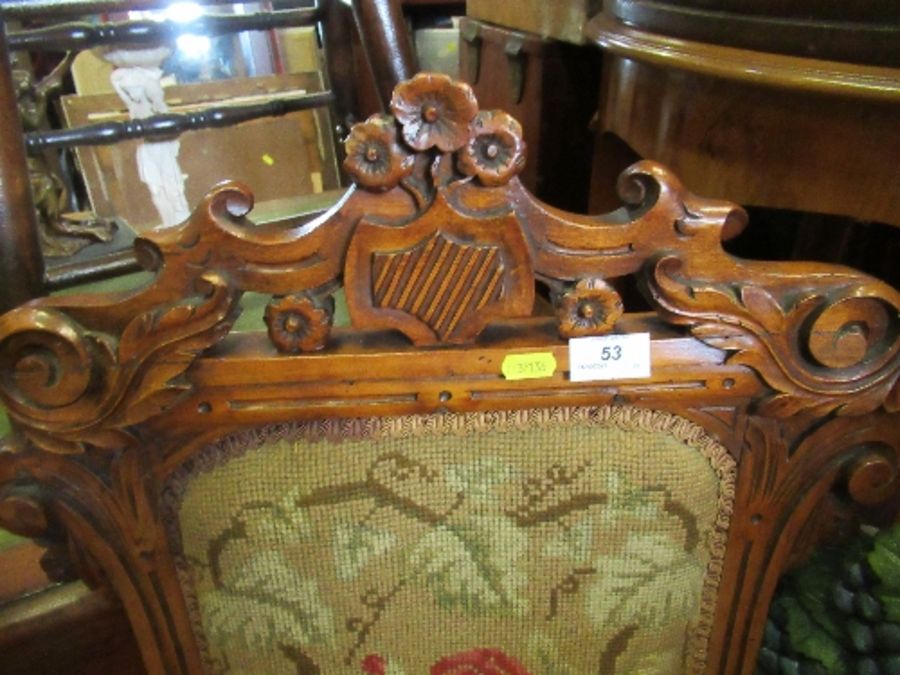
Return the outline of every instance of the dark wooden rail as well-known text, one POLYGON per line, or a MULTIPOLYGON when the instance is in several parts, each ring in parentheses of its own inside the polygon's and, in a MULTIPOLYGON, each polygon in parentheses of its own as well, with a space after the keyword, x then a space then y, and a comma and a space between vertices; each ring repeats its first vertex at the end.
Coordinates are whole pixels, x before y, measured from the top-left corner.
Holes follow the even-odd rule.
POLYGON ((128 46, 154 45, 173 40, 181 34, 196 34, 215 36, 245 31, 262 31, 289 26, 313 25, 320 17, 321 12, 317 9, 297 9, 240 15, 208 15, 189 22, 144 20, 98 24, 84 22, 59 24, 31 30, 13 32, 8 35, 8 45, 11 50, 49 51, 80 50, 98 46, 114 44, 128 46))
POLYGON ((401 6, 398 0, 352 0, 351 4, 359 33, 364 48, 368 54, 379 54, 384 56, 370 61, 378 92, 383 108, 387 111, 391 98, 393 89, 396 84, 413 76, 419 70, 410 34, 406 30, 401 6))
POLYGON ((46 149, 80 146, 107 145, 130 139, 162 139, 173 138, 187 131, 209 128, 225 127, 263 117, 279 116, 296 111, 329 105, 333 102, 334 96, 331 91, 249 105, 212 107, 193 113, 171 113, 120 122, 109 122, 69 129, 31 132, 25 135, 28 153, 36 153, 46 149))
MULTIPOLYGON (((172 0, 1 0, 0 8, 7 19, 29 19, 50 16, 56 17, 63 16, 76 16, 112 12, 121 12, 133 10, 165 9, 172 0)), ((203 5, 221 5, 232 4, 222 0, 196 0, 203 5)), ((281 2, 281 6, 288 4, 281 2)))

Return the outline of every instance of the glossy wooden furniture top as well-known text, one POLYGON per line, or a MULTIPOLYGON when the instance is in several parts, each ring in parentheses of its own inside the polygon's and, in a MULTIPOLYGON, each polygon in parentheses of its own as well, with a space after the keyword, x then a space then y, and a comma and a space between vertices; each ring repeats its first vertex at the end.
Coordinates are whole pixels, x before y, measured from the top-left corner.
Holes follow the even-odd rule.
POLYGON ((900 104, 900 69, 821 60, 763 52, 685 40, 627 27, 608 14, 602 13, 592 19, 585 28, 585 35, 597 45, 619 56, 666 68, 670 68, 717 77, 737 82, 814 93, 840 95, 870 101, 900 104))

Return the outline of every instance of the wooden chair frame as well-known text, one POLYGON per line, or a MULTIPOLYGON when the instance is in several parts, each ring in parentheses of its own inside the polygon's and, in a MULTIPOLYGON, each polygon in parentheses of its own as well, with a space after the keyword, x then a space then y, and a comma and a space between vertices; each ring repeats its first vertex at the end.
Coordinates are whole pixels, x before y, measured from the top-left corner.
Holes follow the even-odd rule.
POLYGON ((563 213, 532 198, 516 179, 525 151, 518 122, 500 111, 479 111, 470 89, 445 77, 422 74, 395 89, 391 116, 376 116, 352 129, 345 166, 358 182, 325 216, 291 229, 253 226, 247 218, 254 200, 248 188, 233 183, 216 186, 182 225, 154 230, 135 244, 141 259, 157 276, 146 288, 121 293, 36 299, 0 317, 0 395, 16 426, 0 452, 0 525, 46 542, 49 556, 71 560, 74 572, 96 585, 109 585, 122 600, 150 673, 200 673, 202 667, 160 512, 160 490, 167 477, 206 444, 245 427, 288 420, 554 406, 624 404, 673 412, 700 425, 727 448, 738 462, 736 493, 707 672, 752 674, 771 597, 781 573, 801 548, 828 533, 829 499, 856 510, 885 504, 895 497, 900 415, 900 293, 853 269, 824 264, 753 262, 725 253, 720 241, 743 228, 746 214, 733 204, 692 196, 666 168, 643 161, 622 174, 618 187, 625 207, 601 217, 563 213), (644 380, 570 382, 567 337, 611 332, 651 332, 652 375, 644 380), (266 313, 270 333, 229 334, 244 290, 274 295, 266 313), (546 379, 510 380, 500 374, 507 354, 552 352, 558 368, 546 379), (622 314, 620 297, 605 280, 635 274, 656 313, 622 314), (353 327, 333 329, 331 295, 343 284, 353 327), (550 288, 557 316, 533 317, 536 278, 550 288), (444 252, 425 262, 428 243, 444 252))

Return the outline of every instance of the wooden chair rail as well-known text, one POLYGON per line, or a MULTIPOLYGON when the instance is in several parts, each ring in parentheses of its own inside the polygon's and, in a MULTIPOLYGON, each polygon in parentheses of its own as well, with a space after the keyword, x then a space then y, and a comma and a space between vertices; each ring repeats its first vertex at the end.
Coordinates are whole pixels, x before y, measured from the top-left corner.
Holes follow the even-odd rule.
MULTIPOLYGON (((171 3, 167 0, 1 0, 0 7, 5 18, 24 19, 65 16, 79 16, 119 11, 165 9, 171 3)), ((222 4, 220 0, 199 0, 199 4, 204 5, 222 4)))
POLYGON ((312 94, 274 100, 263 103, 231 106, 213 106, 194 113, 171 113, 120 122, 109 122, 63 130, 29 132, 24 135, 28 153, 38 153, 45 150, 69 147, 106 145, 132 139, 169 139, 180 135, 185 132, 208 128, 218 128, 231 126, 263 117, 281 116, 292 112, 325 106, 334 102, 335 98, 331 90, 312 94))
POLYGON ((160 21, 149 20, 92 24, 87 22, 58 24, 36 29, 10 32, 8 36, 8 46, 12 50, 47 51, 82 50, 105 45, 115 44, 123 47, 154 46, 183 34, 195 34, 213 37, 243 31, 264 31, 280 28, 313 25, 321 19, 322 13, 319 8, 309 9, 286 10, 240 15, 207 15, 190 22, 160 21))

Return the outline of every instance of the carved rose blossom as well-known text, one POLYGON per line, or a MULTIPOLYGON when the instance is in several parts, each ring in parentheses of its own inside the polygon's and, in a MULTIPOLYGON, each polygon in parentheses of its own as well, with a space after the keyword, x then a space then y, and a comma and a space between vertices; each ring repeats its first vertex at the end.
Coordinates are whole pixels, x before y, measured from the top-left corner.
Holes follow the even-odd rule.
POLYGON ((465 148, 460 152, 459 163, 460 170, 465 174, 477 176, 485 186, 498 186, 504 184, 512 177, 520 172, 524 166, 526 145, 522 139, 522 130, 518 121, 507 113, 500 111, 483 111, 478 113, 472 125, 472 136, 465 148))
POLYGON ((485 648, 479 648, 442 658, 431 667, 430 675, 529 675, 527 669, 515 659, 497 649, 485 648))
POLYGON ((391 103, 392 111, 402 126, 403 138, 410 147, 422 151, 435 147, 444 152, 452 152, 464 146, 469 138, 469 125, 478 110, 477 102, 469 85, 454 81, 446 75, 423 73, 399 84, 395 89, 391 103))
POLYGON ((564 337, 576 337, 602 334, 611 331, 623 312, 621 297, 614 289, 601 279, 590 278, 579 281, 574 288, 560 297, 557 302, 557 314, 559 321, 559 332, 564 337))
POLYGON ((415 158, 399 145, 397 141, 396 124, 391 116, 380 114, 369 117, 365 122, 353 126, 345 143, 346 157, 343 166, 358 184, 366 188, 378 190, 387 190, 396 186, 401 180, 412 172, 415 158))
POLYGON ((327 303, 321 306, 305 295, 297 296, 293 295, 274 300, 267 305, 265 312, 265 318, 270 339, 279 351, 285 353, 297 353, 301 351, 314 351, 324 348, 330 329, 333 312, 333 302, 330 297, 327 303))

